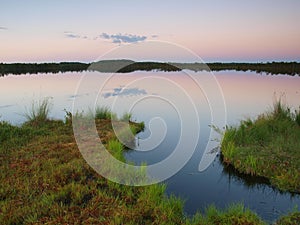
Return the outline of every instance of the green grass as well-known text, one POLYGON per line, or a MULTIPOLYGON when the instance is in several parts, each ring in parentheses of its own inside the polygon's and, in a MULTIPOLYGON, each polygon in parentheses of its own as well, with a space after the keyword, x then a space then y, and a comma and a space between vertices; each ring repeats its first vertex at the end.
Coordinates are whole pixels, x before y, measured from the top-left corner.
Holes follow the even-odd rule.
POLYGON ((281 217, 275 224, 276 225, 299 225, 300 217, 300 212, 298 211, 299 212, 294 212, 290 213, 287 215, 281 217))
POLYGON ((115 139, 111 139, 113 140, 109 140, 108 144, 108 148, 112 153, 114 157, 123 162, 125 162, 125 158, 123 154, 123 150, 124 148, 122 144, 122 143, 115 139))
POLYGON ((36 136, 39 135, 47 135, 48 131, 44 129, 35 129, 33 126, 26 124, 20 127, 11 125, 7 122, 3 121, 0 121, 0 153, 3 154, 11 154, 14 150, 26 145, 36 136))
POLYGON ((24 115, 28 123, 32 125, 37 126, 47 122, 49 119, 49 114, 51 109, 51 105, 49 97, 44 99, 37 102, 32 102, 31 108, 28 110, 27 111, 24 115))
POLYGON ((133 113, 124 113, 121 118, 120 120, 123 121, 131 121, 133 115, 131 114, 133 113))
POLYGON ((295 119, 296 123, 300 126, 300 109, 299 109, 295 111, 295 119))
MULTIPOLYGON (((154 185, 143 187, 136 187, 126 186, 108 181, 92 170, 82 157, 77 147, 72 131, 72 127, 68 116, 65 122, 49 120, 37 126, 27 123, 19 127, 13 126, 5 122, 0 122, 0 136, 1 140, 0 151, 0 213, 0 224, 177 224, 184 220, 181 200, 175 197, 169 198, 164 195, 165 185, 154 185)), ((102 131, 98 134, 104 139, 109 137, 106 145, 116 158, 124 159, 123 152, 124 146, 113 137, 111 128, 108 124, 109 120, 96 120, 97 128, 102 131)), ((137 133, 141 125, 131 122, 130 125, 137 133)), ((119 122, 121 126, 125 122, 119 122)))
POLYGON ((115 120, 117 119, 117 115, 110 110, 109 107, 98 107, 100 106, 96 107, 95 112, 95 119, 110 119, 115 120))
POLYGON ((280 101, 275 103, 272 111, 259 115, 257 119, 241 121, 239 127, 231 127, 227 128, 223 136, 221 147, 222 155, 224 163, 233 165, 239 172, 268 178, 271 184, 281 190, 300 193, 300 138, 299 111, 294 112, 287 106, 280 101))
MULTIPOLYGON (((205 214, 198 214, 190 218, 185 215, 183 209, 184 201, 174 196, 165 195, 166 184, 160 184, 138 187, 126 186, 109 181, 96 173, 84 160, 77 146, 74 138, 70 113, 68 113, 65 121, 46 120, 38 126, 34 123, 26 123, 18 127, 5 122, 0 122, 0 184, 0 224, 128 224, 226 224, 264 224, 254 213, 239 204, 220 211, 212 206, 207 209, 205 214)), ((101 139, 116 158, 125 161, 123 154, 124 147, 114 136, 110 120, 96 120, 96 125, 101 139)), ((131 131, 136 133, 144 128, 144 124, 130 123, 131 131)), ((117 121, 117 126, 123 127, 124 122, 117 121)))
POLYGON ((204 214, 199 214, 201 213, 196 214, 193 219, 189 222, 186 224, 208 225, 266 225, 266 223, 260 219, 257 215, 247 208, 242 204, 233 204, 228 206, 225 210, 221 210, 217 208, 213 205, 207 207, 204 214))

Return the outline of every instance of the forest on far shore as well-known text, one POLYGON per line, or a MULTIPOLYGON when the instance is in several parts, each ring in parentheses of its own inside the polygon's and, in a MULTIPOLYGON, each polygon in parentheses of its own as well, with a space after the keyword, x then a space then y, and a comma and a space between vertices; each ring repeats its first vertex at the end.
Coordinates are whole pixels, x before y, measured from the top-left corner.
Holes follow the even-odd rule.
POLYGON ((142 62, 136 62, 129 60, 104 60, 99 62, 91 63, 70 62, 50 63, 0 63, 0 76, 4 76, 10 74, 16 74, 14 75, 25 74, 50 73, 69 72, 92 71, 115 73, 127 73, 137 71, 149 71, 153 70, 168 71, 179 71, 185 69, 196 71, 221 71, 225 70, 248 71, 253 71, 259 73, 263 73, 275 75, 279 74, 296 75, 300 75, 300 63, 296 62, 278 62, 256 63, 180 63, 142 62))

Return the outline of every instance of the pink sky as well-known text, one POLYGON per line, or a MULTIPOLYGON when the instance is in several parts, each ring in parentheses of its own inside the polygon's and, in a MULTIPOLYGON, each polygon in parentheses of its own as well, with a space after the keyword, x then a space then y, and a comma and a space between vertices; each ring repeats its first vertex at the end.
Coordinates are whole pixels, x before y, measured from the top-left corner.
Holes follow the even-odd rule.
MULTIPOLYGON (((150 40, 165 41, 183 46, 196 53, 205 61, 300 61, 300 15, 298 11, 300 7, 300 1, 295 0, 279 1, 281 0, 245 1, 232 0, 224 1, 219 0, 189 1, 140 1, 134 0, 129 3, 124 1, 101 1, 92 0, 87 2, 75 0, 71 3, 67 1, 53 1, 49 2, 30 0, 22 2, 13 0, 0 3, 0 62, 38 62, 61 61, 93 61, 100 56, 116 47, 150 40)), ((156 51, 152 53, 153 60, 159 59, 159 55, 164 55, 169 53, 156 51)), ((177 58, 183 61, 189 61, 179 54, 177 58)))

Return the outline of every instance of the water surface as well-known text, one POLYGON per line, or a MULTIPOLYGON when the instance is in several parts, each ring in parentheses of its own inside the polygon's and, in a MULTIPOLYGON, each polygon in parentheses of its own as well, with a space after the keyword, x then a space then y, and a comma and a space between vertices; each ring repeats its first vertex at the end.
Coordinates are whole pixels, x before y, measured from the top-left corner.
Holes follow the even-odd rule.
POLYGON ((217 140, 212 139, 210 125, 223 126, 223 118, 227 125, 237 125, 241 119, 249 118, 255 118, 258 114, 271 109, 274 99, 274 95, 279 96, 293 108, 297 108, 300 104, 300 78, 282 75, 272 76, 263 75, 250 72, 235 72, 231 71, 214 73, 221 89, 216 89, 210 88, 211 93, 200 87, 187 73, 191 73, 192 77, 197 76, 202 87, 209 84, 206 78, 209 74, 188 71, 164 73, 160 72, 138 72, 114 75, 93 72, 81 73, 48 74, 9 76, 0 77, 0 110, 1 120, 9 121, 14 124, 21 124, 25 119, 22 114, 30 108, 33 100, 41 100, 45 97, 51 97, 52 106, 51 117, 61 119, 65 117, 65 110, 71 112, 75 98, 77 110, 87 111, 96 105, 111 106, 120 115, 128 111, 133 112, 133 120, 145 121, 146 127, 145 131, 137 135, 136 149, 126 152, 126 158, 138 164, 145 161, 149 165, 165 160, 176 147, 181 137, 189 141, 180 149, 184 155, 188 150, 194 149, 192 157, 188 162, 178 173, 166 180, 168 194, 172 193, 186 199, 185 210, 188 214, 193 214, 198 210, 203 211, 205 207, 212 203, 220 207, 224 207, 232 202, 242 202, 256 212, 264 219, 268 221, 273 221, 280 215, 286 213, 300 203, 300 196, 287 193, 281 193, 263 182, 242 177, 223 167, 218 157, 204 172, 199 172, 199 163, 209 142, 218 145, 217 140), (218 96, 221 90, 226 108, 226 114, 221 105, 213 105, 213 92, 218 96), (185 124, 192 128, 187 132, 182 132, 182 128, 185 124), (197 114, 197 120, 193 115, 193 109, 197 114), (212 113, 212 109, 217 112, 212 113))

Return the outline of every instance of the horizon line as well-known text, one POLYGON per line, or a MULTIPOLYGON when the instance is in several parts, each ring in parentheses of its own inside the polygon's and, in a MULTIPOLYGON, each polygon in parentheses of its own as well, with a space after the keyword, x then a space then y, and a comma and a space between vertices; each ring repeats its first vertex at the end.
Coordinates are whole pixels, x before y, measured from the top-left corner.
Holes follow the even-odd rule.
POLYGON ((227 64, 234 63, 245 63, 252 64, 271 63, 300 63, 300 60, 262 60, 241 61, 240 60, 234 61, 217 61, 219 60, 205 62, 197 61, 190 62, 176 61, 176 62, 157 60, 147 60, 137 61, 130 59, 102 59, 104 60, 95 61, 89 62, 91 61, 73 61, 69 60, 65 61, 52 61, 32 62, 19 62, 21 61, 15 62, 0 62, 0 64, 49 64, 54 63, 52 64, 67 63, 74 63, 91 64, 103 61, 117 61, 126 60, 136 62, 134 63, 138 62, 167 63, 176 63, 189 64, 202 63, 206 64, 219 63, 227 64))

